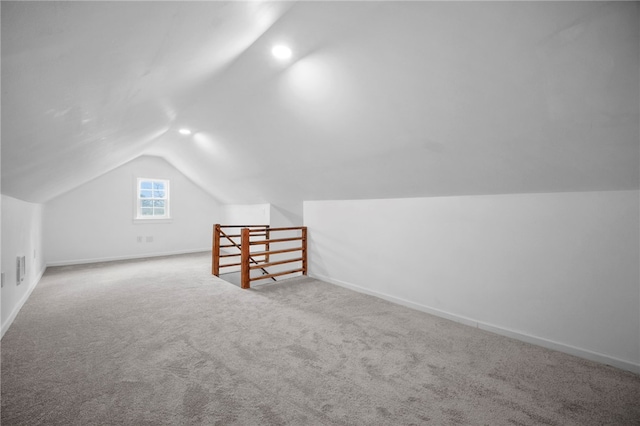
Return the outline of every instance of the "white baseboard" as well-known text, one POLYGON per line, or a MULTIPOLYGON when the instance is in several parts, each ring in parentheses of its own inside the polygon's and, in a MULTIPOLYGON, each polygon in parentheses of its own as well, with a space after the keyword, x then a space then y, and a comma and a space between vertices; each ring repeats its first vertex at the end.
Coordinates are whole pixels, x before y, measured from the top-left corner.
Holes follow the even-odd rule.
POLYGON ((640 374, 640 364, 627 361, 595 352, 550 340, 502 327, 477 321, 470 318, 450 313, 375 291, 370 290, 360 286, 318 274, 309 274, 310 277, 362 293, 374 296, 388 301, 469 326, 474 327, 500 335, 572 355, 589 360, 612 366, 638 374, 640 374))
POLYGON ((19 301, 10 314, 6 321, 2 324, 1 328, 1 332, 0 339, 3 337, 15 319, 17 315, 30 296, 33 291, 36 287, 43 275, 46 269, 46 265, 38 274, 35 278, 29 285, 27 291, 19 301))
POLYGON ((47 266, 67 266, 83 264, 106 262, 124 260, 142 259, 156 257, 186 254, 206 252, 211 250, 211 248, 202 248, 200 249, 194 249, 165 252, 145 254, 136 254, 121 256, 117 256, 97 258, 81 259, 47 262, 47 266))

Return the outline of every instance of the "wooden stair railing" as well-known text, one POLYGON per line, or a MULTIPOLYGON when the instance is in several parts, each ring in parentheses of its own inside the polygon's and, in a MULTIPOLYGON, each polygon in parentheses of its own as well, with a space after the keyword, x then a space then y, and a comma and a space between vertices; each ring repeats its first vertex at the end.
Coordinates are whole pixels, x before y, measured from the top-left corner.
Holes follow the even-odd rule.
MULTIPOLYGON (((240 227, 229 225, 225 226, 217 224, 214 227, 213 245, 212 254, 212 274, 218 276, 221 267, 229 267, 240 266, 242 263, 236 263, 221 265, 220 260, 221 257, 234 257, 242 255, 241 244, 236 243, 232 238, 235 237, 241 237, 241 234, 237 235, 229 235, 222 231, 222 227, 229 228, 240 227), (226 248, 228 247, 236 247, 241 253, 220 255, 220 248, 226 248), (223 235, 232 244, 220 245, 220 240, 223 235)), ((259 231, 264 231, 264 234, 259 234, 256 236, 265 236, 268 238, 269 232, 268 234, 269 225, 261 225, 251 226, 250 227, 255 228, 259 231)), ((249 261, 255 264, 260 263, 249 255, 249 261)), ((269 274, 266 270, 261 268, 265 275, 269 274)), ((268 250, 268 244, 265 245, 265 250, 268 250)), ((248 228, 250 226, 241 226, 244 228, 248 228)))
POLYGON ((225 225, 215 224, 213 232, 212 263, 212 275, 220 276, 220 268, 240 266, 241 278, 241 288, 248 289, 252 281, 271 279, 276 282, 275 277, 298 273, 307 274, 307 227, 299 227, 271 228, 267 225, 240 226, 236 225, 225 225), (300 263, 301 267, 289 270, 269 274, 265 268, 282 265, 295 262, 300 263), (282 231, 300 231, 300 236, 281 238, 271 238, 272 233, 282 231), (288 247, 276 250, 271 249, 272 244, 291 243, 295 241, 301 241, 300 247, 288 247), (278 255, 300 251, 300 255, 295 257, 271 261, 271 255, 278 255), (238 249, 241 253, 231 254, 220 254, 220 248, 232 247, 238 249), (240 263, 233 263, 221 264, 219 259, 234 257, 240 256, 240 263), (224 232, 221 228, 242 228, 240 235, 230 235, 224 232), (265 251, 255 252, 251 251, 251 246, 263 246, 265 251), (251 277, 251 270, 262 270, 263 275, 251 277), (223 245, 220 242, 223 237, 232 243, 223 245), (232 239, 238 237, 242 238, 239 244, 232 239), (259 240, 252 239, 252 237, 265 237, 259 240))

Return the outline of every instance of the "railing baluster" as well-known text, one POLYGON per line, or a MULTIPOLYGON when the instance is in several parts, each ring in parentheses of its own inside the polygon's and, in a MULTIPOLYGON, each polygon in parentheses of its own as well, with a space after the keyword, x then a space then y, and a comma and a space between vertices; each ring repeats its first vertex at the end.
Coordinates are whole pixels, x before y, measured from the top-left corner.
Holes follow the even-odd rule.
POLYGON ((307 227, 302 227, 302 260, 302 271, 303 275, 307 275, 307 227))
POLYGON ((220 224, 214 224, 213 236, 212 259, 212 274, 219 277, 220 263, 220 224))
POLYGON ((250 256, 249 229, 244 227, 241 232, 241 288, 246 289, 250 288, 250 277, 249 260, 250 256))
POLYGON ((269 241, 270 239, 269 225, 267 225, 266 228, 265 235, 266 233, 265 240, 265 252, 267 252, 265 260, 267 264, 268 262, 269 264, 270 255, 269 257, 270 245, 269 241))

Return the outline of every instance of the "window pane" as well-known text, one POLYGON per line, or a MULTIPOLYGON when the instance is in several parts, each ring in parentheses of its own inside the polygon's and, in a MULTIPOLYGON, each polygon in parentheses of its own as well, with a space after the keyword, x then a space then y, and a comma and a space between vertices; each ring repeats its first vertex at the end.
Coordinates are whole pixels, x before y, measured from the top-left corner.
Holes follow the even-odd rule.
POLYGON ((164 179, 142 178, 137 178, 138 186, 137 190, 138 200, 138 217, 144 219, 154 219, 158 218, 162 219, 167 218, 169 211, 169 181, 164 179))

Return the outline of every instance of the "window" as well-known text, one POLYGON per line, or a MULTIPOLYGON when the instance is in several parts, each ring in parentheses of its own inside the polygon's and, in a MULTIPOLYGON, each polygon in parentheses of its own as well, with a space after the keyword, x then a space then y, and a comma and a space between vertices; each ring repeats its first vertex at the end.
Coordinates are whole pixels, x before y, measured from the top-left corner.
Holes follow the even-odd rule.
POLYGON ((170 219, 169 200, 169 180, 161 179, 157 179, 137 178, 137 196, 136 200, 137 204, 137 209, 136 219, 170 219))

